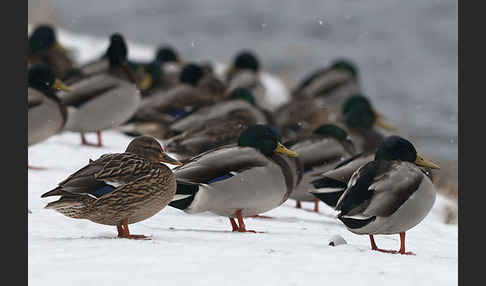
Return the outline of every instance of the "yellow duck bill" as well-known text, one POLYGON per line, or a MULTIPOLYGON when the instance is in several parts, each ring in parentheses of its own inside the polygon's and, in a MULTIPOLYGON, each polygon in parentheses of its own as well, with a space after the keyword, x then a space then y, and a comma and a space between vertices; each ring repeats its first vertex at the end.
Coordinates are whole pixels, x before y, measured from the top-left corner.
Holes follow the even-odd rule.
POLYGON ((66 92, 70 92, 72 91, 70 87, 69 87, 60 80, 59 79, 55 79, 53 86, 55 88, 59 90, 66 91, 66 92))
POLYGON ((278 144, 274 151, 283 154, 288 155, 290 157, 298 157, 298 154, 295 152, 285 147, 280 143, 278 143, 278 144))
POLYGON ((436 164, 423 158, 422 156, 418 155, 417 156, 415 162, 415 164, 421 166, 433 169, 440 169, 440 167, 436 164))

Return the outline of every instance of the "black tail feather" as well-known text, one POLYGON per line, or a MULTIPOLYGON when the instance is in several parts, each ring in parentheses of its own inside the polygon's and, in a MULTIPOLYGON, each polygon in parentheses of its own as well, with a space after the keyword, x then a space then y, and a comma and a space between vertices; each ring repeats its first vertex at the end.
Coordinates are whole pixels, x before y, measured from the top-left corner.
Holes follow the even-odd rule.
POLYGON ((173 207, 178 209, 183 210, 187 209, 191 204, 193 201, 195 196, 199 190, 199 185, 197 184, 186 182, 181 181, 177 181, 177 189, 176 194, 174 199, 169 205, 173 207), (181 198, 179 199, 176 197, 180 196, 181 198))
POLYGON ((377 218, 374 216, 367 219, 358 219, 346 217, 338 216, 338 219, 342 221, 348 228, 353 229, 361 228, 367 225, 375 220, 377 218))
POLYGON ((331 207, 335 208, 339 199, 342 195, 344 192, 344 190, 339 191, 337 190, 336 192, 322 193, 312 193, 313 195, 326 204, 331 207))
POLYGON ((336 207, 338 201, 341 196, 346 188, 346 183, 324 176, 324 177, 315 180, 311 182, 315 189, 328 189, 330 190, 316 192, 312 192, 313 195, 326 204, 332 207, 336 207))

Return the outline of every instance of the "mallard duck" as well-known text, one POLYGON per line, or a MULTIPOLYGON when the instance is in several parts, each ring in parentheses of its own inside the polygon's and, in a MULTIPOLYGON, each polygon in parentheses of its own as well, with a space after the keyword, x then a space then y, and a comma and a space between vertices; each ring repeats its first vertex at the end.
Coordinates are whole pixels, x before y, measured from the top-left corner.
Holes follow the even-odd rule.
POLYGON ((358 70, 355 64, 348 60, 344 59, 337 59, 328 67, 316 70, 305 78, 296 86, 292 92, 292 97, 321 97, 325 98, 326 105, 330 105, 341 106, 344 101, 350 95, 361 92, 358 77, 358 70))
POLYGON ((174 131, 181 132, 177 128, 184 127, 182 133, 171 138, 166 141, 166 147, 169 152, 177 154, 179 158, 184 160, 214 148, 229 144, 236 143, 240 135, 248 126, 260 123, 266 123, 265 115, 258 110, 254 105, 254 99, 250 90, 244 88, 240 88, 233 91, 230 95, 231 99, 199 110, 183 119, 175 123, 171 126, 174 131))
POLYGON ((301 208, 301 201, 314 201, 314 211, 318 212, 318 206, 319 200, 309 192, 314 190, 311 181, 315 180, 315 176, 321 174, 326 171, 331 169, 339 163, 355 154, 355 148, 353 143, 347 133, 342 129, 332 124, 324 124, 314 130, 313 135, 291 142, 284 143, 286 147, 291 148, 300 155, 298 159, 302 166, 304 171, 302 180, 290 197, 297 201, 297 208, 301 208))
POLYGON ((374 110, 369 100, 361 94, 355 94, 347 99, 343 104, 341 109, 341 113, 335 121, 335 124, 345 129, 350 135, 357 147, 358 152, 375 152, 385 138, 384 134, 376 129, 375 126, 381 127, 387 131, 396 131, 396 128, 389 124, 380 113, 374 110))
POLYGON ((57 78, 64 80, 73 72, 74 64, 66 48, 61 45, 58 41, 54 29, 48 25, 38 25, 31 34, 28 40, 29 47, 28 52, 28 61, 29 65, 33 65, 42 63, 48 65, 52 70, 57 78))
MULTIPOLYGON (((71 91, 63 82, 56 78, 54 73, 47 64, 36 64, 29 69, 28 76, 28 146, 30 146, 43 141, 55 134, 59 133, 63 128, 67 119, 67 112, 66 107, 56 95, 56 89, 67 91, 71 91)), ((36 168, 28 166, 32 169, 36 168)))
POLYGON ((131 61, 130 62, 135 68, 139 77, 143 77, 143 79, 140 83, 140 87, 142 92, 142 96, 149 96, 160 91, 165 91, 179 83, 179 76, 183 63, 175 49, 172 47, 167 45, 159 47, 152 62, 146 63, 135 63, 131 61))
POLYGON ((301 176, 296 158, 298 154, 284 147, 279 141, 279 136, 271 127, 264 125, 252 125, 242 132, 237 144, 229 145, 210 150, 188 160, 184 165, 173 169, 177 182, 177 193, 170 205, 187 213, 197 213, 207 211, 229 218, 234 231, 247 232, 243 217, 254 216, 277 207, 285 202, 300 180, 301 176), (235 216, 238 220, 238 225, 235 220, 235 216))
POLYGON ((142 235, 134 235, 129 232, 128 225, 150 218, 164 208, 173 198, 176 191, 176 181, 173 173, 163 162, 171 164, 180 165, 178 161, 167 155, 162 147, 154 138, 147 136, 136 137, 131 141, 124 153, 105 154, 96 160, 89 160, 88 164, 63 181, 54 189, 41 195, 42 198, 53 196, 60 196, 59 200, 47 204, 45 208, 55 210, 69 217, 79 219, 86 219, 99 224, 118 226, 118 237, 134 239, 148 238, 142 235))
POLYGON ((70 88, 66 86, 63 82, 56 78, 54 73, 47 64, 38 64, 33 66, 29 69, 28 76, 28 145, 30 146, 40 142, 61 131, 67 119, 67 111, 65 106, 61 101, 56 94, 56 89, 70 92, 70 88))
POLYGON ((226 72, 225 77, 229 92, 237 88, 242 87, 248 88, 253 92, 257 106, 270 111, 274 108, 266 93, 266 89, 261 80, 261 71, 260 62, 254 53, 248 50, 244 50, 239 52, 234 59, 232 64, 226 72))
POLYGON ((400 234, 400 247, 398 254, 414 254, 405 250, 405 232, 420 223, 430 211, 436 199, 436 190, 431 180, 421 168, 438 169, 436 164, 426 160, 418 154, 414 146, 407 140, 398 136, 390 136, 380 146, 376 152, 374 160, 360 167, 352 176, 343 194, 337 203, 336 208, 339 213, 337 217, 342 221, 348 230, 356 234, 365 234, 369 235, 372 250, 396 253, 398 251, 382 250, 376 246, 373 235, 380 234, 400 234))
POLYGON ((225 91, 226 87, 221 81, 214 77, 205 75, 202 69, 196 64, 190 63, 185 65, 180 75, 180 84, 172 88, 165 92, 159 92, 143 100, 139 108, 131 122, 157 122, 165 127, 177 120, 186 116, 194 109, 213 104, 221 100, 225 97, 225 91))
POLYGON ((132 117, 136 112, 141 101, 141 97, 140 92, 136 84, 136 78, 133 71, 127 64, 127 47, 122 36, 118 34, 115 34, 110 37, 110 44, 104 57, 89 64, 82 68, 79 76, 75 80, 72 77, 70 86, 73 91, 63 96, 63 103, 68 106, 69 118, 64 129, 68 131, 79 132, 81 135, 81 144, 102 147, 101 134, 101 130, 110 129, 120 125, 132 117), (88 142, 83 134, 89 132, 96 132, 98 136, 98 144, 93 144, 88 142), (98 70, 90 69, 97 66, 98 70), (99 68, 106 64, 106 68, 99 68))

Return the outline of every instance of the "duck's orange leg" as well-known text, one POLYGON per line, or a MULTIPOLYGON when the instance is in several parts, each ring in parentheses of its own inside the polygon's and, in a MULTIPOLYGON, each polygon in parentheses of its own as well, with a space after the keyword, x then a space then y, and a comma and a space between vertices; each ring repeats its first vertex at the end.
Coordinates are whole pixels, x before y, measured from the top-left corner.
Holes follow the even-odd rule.
POLYGON ((317 212, 318 214, 319 210, 319 199, 315 198, 314 199, 314 212, 317 212))
POLYGON ((238 231, 239 227, 236 222, 234 218, 229 218, 230 221, 232 226, 232 230, 233 232, 238 231))
POLYGON ((296 208, 300 209, 301 207, 302 209, 301 201, 300 200, 296 200, 296 208))
MULTIPOLYGON (((81 134, 81 144, 83 145, 97 147, 102 147, 101 142, 101 136, 99 132, 98 138, 98 144, 91 143, 86 140, 85 135, 82 131, 80 134, 81 134)), ((96 131, 98 132, 100 131, 96 131)))
POLYGON ((149 240, 150 238, 146 236, 142 235, 138 235, 130 234, 128 226, 128 221, 127 219, 123 219, 122 221, 122 225, 117 226, 118 232, 119 232, 118 237, 130 239, 142 239, 149 240), (120 234, 120 230, 121 232, 121 237, 120 234))
POLYGON ((409 255, 415 255, 415 253, 411 252, 406 252, 405 249, 405 232, 400 232, 400 248, 399 252, 400 254, 409 255))
POLYGON ((392 253, 394 254, 398 252, 394 250, 389 250, 379 249, 376 244, 374 240, 374 239, 373 235, 369 235, 370 240, 371 244, 371 249, 377 251, 387 253, 392 253))
POLYGON ((256 233, 256 231, 252 230, 247 230, 245 225, 243 219, 242 215, 241 210, 237 210, 235 214, 236 214, 238 221, 239 227, 237 231, 240 232, 249 232, 256 233))

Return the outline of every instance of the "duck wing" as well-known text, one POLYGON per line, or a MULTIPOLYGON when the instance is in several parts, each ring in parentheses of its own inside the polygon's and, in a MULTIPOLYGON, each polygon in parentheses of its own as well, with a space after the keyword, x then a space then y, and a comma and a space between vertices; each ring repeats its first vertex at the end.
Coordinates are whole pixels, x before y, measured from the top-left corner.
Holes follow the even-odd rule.
POLYGON ((90 160, 89 164, 68 177, 68 178, 58 184, 58 187, 42 195, 41 197, 55 196, 60 195, 92 195, 99 191, 101 188, 105 187, 107 183, 122 184, 132 181, 145 175, 152 169, 151 163, 137 155, 128 153, 116 153, 114 154, 107 154, 103 155, 98 159, 94 161, 90 160))
POLYGON ((362 215, 367 217, 378 216, 386 217, 394 213, 418 188, 424 177, 423 173, 411 163, 398 161, 380 161, 369 162, 354 173, 349 182, 346 190, 337 203, 336 210, 341 210, 340 216, 362 215))
POLYGON ((208 151, 190 159, 182 165, 173 169, 176 179, 187 182, 207 184, 215 179, 227 176, 232 176, 237 173, 256 167, 266 166, 271 161, 258 151, 253 148, 247 147, 231 146, 229 145, 208 151))

